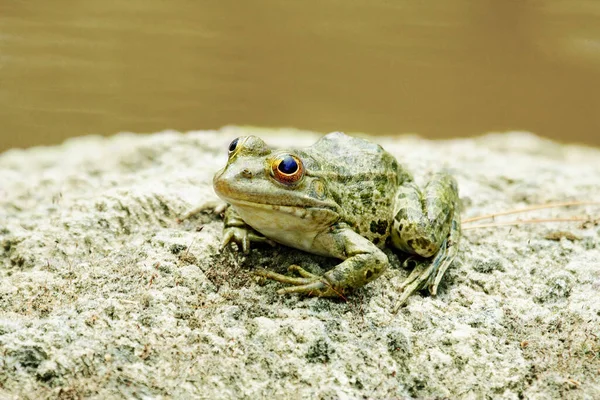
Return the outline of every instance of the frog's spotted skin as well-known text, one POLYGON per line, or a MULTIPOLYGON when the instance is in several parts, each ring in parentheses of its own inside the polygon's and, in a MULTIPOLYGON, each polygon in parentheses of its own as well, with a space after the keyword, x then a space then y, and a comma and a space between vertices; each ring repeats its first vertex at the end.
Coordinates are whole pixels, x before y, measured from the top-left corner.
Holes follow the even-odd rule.
POLYGON ((444 240, 448 237, 451 226, 450 222, 454 214, 454 208, 458 201, 458 189, 455 180, 449 175, 442 173, 437 173, 425 187, 423 195, 415 184, 411 182, 401 186, 398 190, 396 197, 392 234, 392 242, 395 247, 409 253, 415 253, 423 257, 430 257, 436 254, 444 240))
POLYGON ((292 267, 300 276, 296 278, 265 271, 258 274, 292 285, 279 291, 285 293, 296 292, 319 296, 340 296, 379 277, 388 265, 387 257, 380 249, 388 243, 403 251, 430 259, 418 266, 404 284, 405 289, 396 308, 413 292, 428 285, 431 293, 435 294, 440 279, 456 255, 460 236, 460 223, 457 209, 458 191, 453 177, 443 173, 435 175, 422 192, 414 183, 411 175, 388 153, 375 144, 337 132, 326 135, 312 146, 304 149, 272 150, 259 138, 252 136, 239 138, 230 145, 228 164, 214 176, 215 192, 232 206, 226 214, 224 245, 231 241, 239 242, 246 251, 250 241, 267 239, 317 254, 339 258, 342 262, 322 276, 316 276, 297 266, 292 267))

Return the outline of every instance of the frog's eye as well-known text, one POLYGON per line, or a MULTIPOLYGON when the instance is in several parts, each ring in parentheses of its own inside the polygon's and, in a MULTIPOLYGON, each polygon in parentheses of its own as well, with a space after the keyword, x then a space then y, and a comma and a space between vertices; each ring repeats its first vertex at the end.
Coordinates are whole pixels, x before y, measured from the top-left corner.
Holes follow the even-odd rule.
POLYGON ((294 184, 300 181, 304 175, 304 167, 300 159, 292 155, 286 154, 274 159, 271 164, 271 169, 273 177, 278 181, 285 184, 294 184))
POLYGON ((240 138, 239 137, 235 139, 229 144, 228 151, 229 156, 231 156, 233 154, 234 154, 238 147, 238 143, 240 138))

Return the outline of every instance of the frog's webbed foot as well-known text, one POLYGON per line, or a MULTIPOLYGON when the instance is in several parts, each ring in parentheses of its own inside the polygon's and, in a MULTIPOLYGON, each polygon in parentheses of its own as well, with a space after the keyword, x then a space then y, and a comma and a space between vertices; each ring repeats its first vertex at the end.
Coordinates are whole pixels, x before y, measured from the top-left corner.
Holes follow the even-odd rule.
POLYGON ((277 293, 282 295, 295 293, 321 297, 343 297, 343 293, 334 289, 332 285, 323 277, 311 273, 297 265, 291 265, 288 269, 289 272, 295 272, 301 277, 292 277, 270 271, 263 269, 259 269, 254 273, 256 275, 282 283, 292 285, 285 288, 278 290, 277 293))
POLYGON ((449 238, 444 241, 438 252, 433 259, 419 261, 406 279, 401 285, 402 292, 393 309, 393 313, 397 312, 399 308, 403 306, 411 295, 427 287, 430 295, 436 295, 439 284, 445 273, 456 257, 458 253, 458 242, 460 235, 460 230, 454 223, 449 238))

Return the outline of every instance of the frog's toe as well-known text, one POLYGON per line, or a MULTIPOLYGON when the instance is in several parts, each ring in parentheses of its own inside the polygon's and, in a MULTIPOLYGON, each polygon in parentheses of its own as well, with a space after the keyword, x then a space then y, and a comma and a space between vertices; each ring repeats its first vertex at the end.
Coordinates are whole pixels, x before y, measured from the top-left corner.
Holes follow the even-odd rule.
MULTIPOLYGON (((312 282, 297 286, 291 286, 278 290, 277 293, 282 295, 287 294, 291 294, 296 293, 301 294, 321 296, 325 296, 329 285, 320 280, 318 281, 312 281, 312 282)), ((305 277, 300 279, 306 279, 305 277)))
POLYGON ((297 273, 299 275, 304 278, 308 278, 312 280, 319 280, 323 279, 321 277, 310 272, 304 269, 300 266, 295 264, 288 266, 288 271, 297 273))
POLYGON ((399 308, 406 304, 408 298, 425 286, 430 279, 435 267, 434 263, 423 262, 418 264, 413 270, 409 276, 401 285, 402 292, 393 309, 393 313, 397 312, 399 308))
POLYGON ((313 282, 313 279, 300 277, 292 277, 281 274, 264 269, 258 269, 253 273, 258 276, 279 282, 298 286, 305 285, 309 283, 313 282))
POLYGON ((221 241, 221 249, 224 249, 230 242, 231 244, 234 235, 232 231, 230 230, 226 231, 225 230, 221 241))
POLYGON ((246 254, 250 251, 250 245, 252 242, 256 243, 260 242, 270 244, 268 245, 274 246, 275 242, 267 238, 252 231, 250 231, 244 228, 234 227, 230 227, 225 229, 221 245, 221 249, 224 249, 228 244, 233 242, 239 245, 243 253, 246 254))
POLYGON ((292 272, 297 272, 301 277, 294 277, 288 276, 263 269, 256 270, 253 274, 272 280, 289 285, 291 286, 278 290, 278 294, 292 294, 294 293, 320 297, 340 297, 340 293, 333 288, 331 284, 329 284, 325 278, 311 273, 296 265, 293 265, 288 268, 292 272))
POLYGON ((446 271, 452 263, 454 261, 453 258, 445 258, 440 266, 436 272, 434 276, 431 277, 428 282, 428 289, 431 294, 435 296, 437 293, 438 286, 446 271))
POLYGON ((224 230, 224 233, 221 244, 221 248, 223 249, 229 244, 233 242, 239 245, 244 253, 248 253, 250 245, 250 237, 246 230, 234 227, 224 230))
POLYGON ((400 288, 402 292, 393 309, 394 314, 399 308, 403 306, 411 295, 422 289, 427 288, 432 297, 436 295, 439 284, 449 266, 452 264, 457 252, 457 248, 452 246, 448 247, 445 242, 441 251, 435 256, 433 260, 421 262, 416 265, 405 281, 401 284, 400 288))

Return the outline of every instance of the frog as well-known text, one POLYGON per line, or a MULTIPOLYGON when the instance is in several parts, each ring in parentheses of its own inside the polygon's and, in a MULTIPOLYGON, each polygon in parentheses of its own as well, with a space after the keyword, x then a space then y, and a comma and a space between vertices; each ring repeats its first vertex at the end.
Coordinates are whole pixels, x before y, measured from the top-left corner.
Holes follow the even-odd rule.
POLYGON ((228 204, 223 212, 224 222, 222 249, 234 242, 246 254, 253 242, 277 243, 314 254, 335 258, 341 261, 321 276, 296 265, 289 266, 291 276, 264 269, 256 269, 255 275, 287 285, 278 290, 279 294, 299 294, 321 297, 344 297, 383 275, 391 263, 383 248, 388 246, 416 261, 416 266, 399 288, 400 294, 393 311, 397 311, 413 293, 425 289, 436 296, 441 279, 458 254, 461 231, 458 184, 447 170, 432 174, 422 188, 416 184, 412 174, 381 146, 366 139, 350 136, 340 132, 332 132, 322 137, 311 146, 303 148, 279 149, 269 147, 261 138, 252 135, 235 138, 229 145, 227 164, 215 174, 213 180, 214 192, 228 204))

